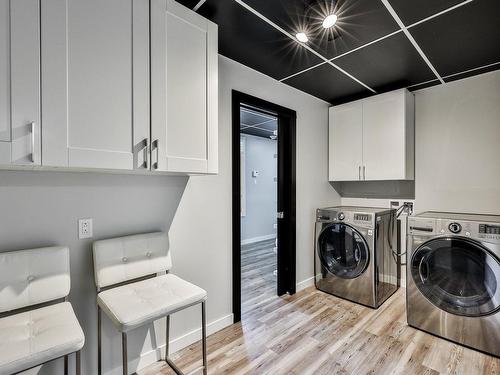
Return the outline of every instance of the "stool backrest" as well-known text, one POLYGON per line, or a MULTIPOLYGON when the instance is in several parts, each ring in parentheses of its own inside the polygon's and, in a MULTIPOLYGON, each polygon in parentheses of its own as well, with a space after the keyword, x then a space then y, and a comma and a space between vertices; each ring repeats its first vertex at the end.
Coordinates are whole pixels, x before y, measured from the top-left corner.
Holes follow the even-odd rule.
POLYGON ((65 247, 48 247, 0 253, 0 313, 65 298, 70 293, 70 262, 69 249, 65 247))
POLYGON ((167 234, 161 232, 150 233, 128 236, 96 241, 93 245, 93 251, 95 282, 98 289, 121 283, 153 274, 170 270, 172 265, 167 234))

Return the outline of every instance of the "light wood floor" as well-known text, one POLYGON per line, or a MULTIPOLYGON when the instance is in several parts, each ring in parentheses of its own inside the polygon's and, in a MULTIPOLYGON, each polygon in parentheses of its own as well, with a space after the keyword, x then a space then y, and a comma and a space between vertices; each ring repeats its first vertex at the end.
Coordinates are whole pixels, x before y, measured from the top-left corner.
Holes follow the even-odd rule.
MULTIPOLYGON (((256 304, 246 315, 244 320, 208 337, 209 374, 312 374, 316 375, 329 374, 442 374, 487 375, 500 374, 500 359, 454 344, 412 328, 406 325, 404 290, 401 289, 376 311, 323 293, 311 287, 294 295, 281 298, 275 297, 256 304)), ((200 350, 199 345, 193 345, 173 355, 177 362, 186 372, 199 366, 200 350)), ((160 361, 141 371, 140 375, 176 375, 160 361)))
POLYGON ((273 275, 273 271, 277 268, 277 256, 273 249, 275 245, 275 240, 273 239, 241 246, 241 268, 242 288, 241 292, 242 308, 242 315, 244 320, 247 313, 252 310, 256 303, 275 297, 277 292, 277 278, 273 275))

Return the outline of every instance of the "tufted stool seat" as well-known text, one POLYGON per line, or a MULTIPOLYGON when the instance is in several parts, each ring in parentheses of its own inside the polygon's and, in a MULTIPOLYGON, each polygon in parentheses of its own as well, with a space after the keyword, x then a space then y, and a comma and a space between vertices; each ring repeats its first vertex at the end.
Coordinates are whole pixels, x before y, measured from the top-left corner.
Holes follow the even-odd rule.
POLYGON ((166 316, 166 329, 165 360, 177 375, 184 374, 169 357, 169 345, 170 315, 179 311, 201 303, 202 321, 202 366, 195 370, 203 370, 203 374, 207 375, 206 334, 206 310, 205 306, 207 295, 205 290, 170 273, 172 265, 167 234, 160 232, 155 232, 96 241, 93 245, 94 269, 97 290, 98 344, 98 374, 102 375, 102 313, 103 311, 122 334, 122 371, 124 375, 128 375, 127 335, 130 330, 150 323, 166 316))
POLYGON ((0 374, 9 374, 34 367, 38 365, 64 356, 69 353, 77 352, 83 347, 85 339, 83 332, 76 318, 70 302, 64 302, 5 317, 0 319, 0 374))
POLYGON ((80 353, 85 341, 84 334, 71 305, 66 299, 70 291, 70 264, 69 249, 65 247, 48 247, 0 253, 0 375, 19 373, 64 356, 64 373, 68 375, 68 355, 76 353, 76 374, 80 375, 80 353))
POLYGON ((171 314, 181 309, 203 302, 207 295, 206 291, 172 274, 167 274, 156 277, 110 289, 99 293, 97 302, 100 307, 112 321, 119 331, 125 332, 171 314))

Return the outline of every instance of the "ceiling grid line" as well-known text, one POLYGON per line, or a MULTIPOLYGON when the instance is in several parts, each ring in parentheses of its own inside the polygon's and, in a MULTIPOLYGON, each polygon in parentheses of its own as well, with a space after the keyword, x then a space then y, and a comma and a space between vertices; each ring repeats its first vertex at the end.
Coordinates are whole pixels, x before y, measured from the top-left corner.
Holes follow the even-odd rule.
POLYGON ((441 83, 445 83, 443 79, 432 64, 428 58, 424 53, 411 34, 403 23, 402 21, 388 1, 389 0, 381 0, 381 1, 394 19, 396 21, 403 32, 420 55, 441 83))
POLYGON ((413 23, 408 26, 406 26, 407 30, 415 26, 419 25, 432 19, 447 13, 471 2, 475 0, 467 0, 462 2, 444 10, 430 16, 418 21, 413 23))
POLYGON ((318 52, 304 43, 298 41, 294 36, 278 25, 257 11, 241 0, 233 0, 238 4, 252 13, 268 24, 288 37, 321 59, 326 63, 332 66, 339 71, 367 89, 373 93, 376 93, 376 91, 346 71, 335 64, 318 52))
MULTIPOLYGON (((401 28, 397 30, 367 43, 352 49, 330 59, 332 61, 339 59, 352 53, 379 42, 402 32, 404 31, 401 28)), ((443 10, 434 14, 430 16, 413 23, 405 27, 408 29, 421 24, 456 9, 475 0, 465 0, 465 1, 443 10)), ((282 82, 320 66, 327 62, 322 62, 292 74, 278 81, 282 82)), ((424 83, 419 83, 408 87, 419 85, 424 83)), ((429 83, 435 79, 428 81, 429 83)))

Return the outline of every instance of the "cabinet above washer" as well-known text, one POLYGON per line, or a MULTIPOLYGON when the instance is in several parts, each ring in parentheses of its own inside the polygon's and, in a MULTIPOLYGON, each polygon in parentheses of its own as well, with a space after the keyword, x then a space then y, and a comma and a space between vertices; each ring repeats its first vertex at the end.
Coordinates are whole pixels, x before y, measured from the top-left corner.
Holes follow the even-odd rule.
POLYGON ((401 89, 353 102, 333 107, 329 111, 329 181, 364 181, 387 180, 414 180, 414 98, 412 93, 405 89, 401 89))

